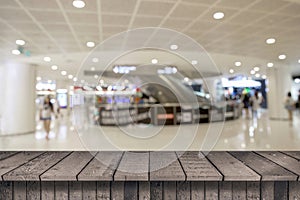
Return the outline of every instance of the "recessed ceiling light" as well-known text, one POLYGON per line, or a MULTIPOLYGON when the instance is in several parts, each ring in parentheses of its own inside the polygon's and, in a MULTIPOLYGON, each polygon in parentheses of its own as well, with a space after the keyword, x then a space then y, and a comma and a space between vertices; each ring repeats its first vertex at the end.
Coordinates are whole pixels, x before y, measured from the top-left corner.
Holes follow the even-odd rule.
POLYGON ((51 60, 51 58, 49 57, 44 57, 44 61, 46 62, 50 62, 51 60))
POLYGON ((155 59, 155 58, 151 60, 152 65, 153 64, 157 64, 158 63, 158 59, 155 59))
POLYGON ((56 69, 57 71, 58 67, 57 65, 53 65, 52 64, 51 69, 55 71, 56 69))
POLYGON ((284 54, 282 54, 277 57, 281 60, 282 60, 286 59, 286 55, 284 54))
POLYGON ((272 66, 273 68, 274 64, 270 62, 268 64, 267 62, 267 67, 271 68, 272 66))
POLYGON ((94 75, 94 78, 97 79, 98 79, 99 76, 98 75, 94 75))
POLYGON ((77 8, 81 8, 85 7, 85 2, 81 0, 74 0, 72 4, 73 4, 73 6, 77 8))
POLYGON ((256 73, 255 70, 251 70, 250 73, 250 74, 254 75, 256 73))
POLYGON ((86 46, 89 47, 94 47, 95 46, 95 42, 90 41, 86 43, 86 46))
POLYGON ((91 71, 95 71, 95 67, 91 67, 91 71))
POLYGON ((174 44, 172 45, 170 45, 170 49, 173 50, 177 50, 178 49, 178 45, 174 44))
POLYGON ((240 66, 243 64, 239 61, 236 61, 235 64, 235 66, 239 67, 240 66))
POLYGON ((103 84, 104 82, 105 81, 101 79, 100 82, 100 84, 103 84))
POLYGON ((78 80, 77 77, 74 77, 73 80, 75 82, 78 80))
POLYGON ((299 82, 300 84, 300 79, 298 78, 297 78, 293 81, 298 84, 299 82))
POLYGON ((25 41, 23 40, 16 40, 16 44, 18 45, 22 45, 20 46, 25 45, 25 41))
POLYGON ((73 75, 69 74, 71 75, 68 75, 68 79, 73 79, 73 75))
POLYGON ((100 61, 99 60, 98 58, 94 58, 93 57, 92 62, 96 63, 100 61))
POLYGON ((299 58, 298 63, 300 63, 300 59, 299 58))
POLYGON ((231 74, 235 72, 233 71, 235 70, 231 69, 229 71, 231 74))
POLYGON ((36 79, 37 81, 41 81, 42 78, 38 76, 37 78, 36 76, 36 79))
POLYGON ((191 64, 194 65, 198 64, 198 61, 197 60, 193 60, 192 59, 191 64))
POLYGON ((254 67, 254 71, 258 72, 260 69, 259 67, 254 67))
POLYGON ((275 38, 268 38, 267 40, 266 38, 266 43, 269 44, 273 44, 277 41, 276 40, 275 38))
POLYGON ((67 76, 67 72, 65 71, 61 71, 61 75, 65 76, 66 74, 67 76))
POLYGON ((187 78, 186 76, 184 79, 185 82, 188 82, 189 80, 188 76, 187 78))
POLYGON ((260 74, 258 73, 254 75, 256 76, 255 77, 259 78, 260 76, 260 74))
POLYGON ((217 12, 213 14, 213 18, 217 20, 224 18, 224 16, 225 16, 223 12, 217 12))
POLYGON ((19 50, 15 49, 16 50, 12 50, 12 54, 16 55, 20 55, 21 52, 19 50))
POLYGON ((262 79, 266 79, 268 77, 266 75, 262 75, 262 79))

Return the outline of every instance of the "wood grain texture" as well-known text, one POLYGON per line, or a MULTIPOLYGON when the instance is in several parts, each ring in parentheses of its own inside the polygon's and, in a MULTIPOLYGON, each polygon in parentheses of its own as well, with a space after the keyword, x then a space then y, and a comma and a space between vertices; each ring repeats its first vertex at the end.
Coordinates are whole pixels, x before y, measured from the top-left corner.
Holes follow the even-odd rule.
POLYGON ((288 182, 286 181, 275 181, 274 184, 274 199, 287 200, 288 198, 288 182))
POLYGON ((270 160, 296 174, 299 176, 300 176, 300 161, 295 158, 289 156, 280 152, 256 152, 260 155, 270 160))
POLYGON ((97 195, 96 193, 97 200, 110 200, 110 182, 106 181, 98 181, 96 186, 97 188, 97 195))
POLYGON ((163 182, 163 199, 166 200, 171 200, 176 199, 176 182, 174 181, 167 181, 163 182))
POLYGON ((124 187, 124 195, 125 199, 136 200, 138 199, 138 185, 136 181, 126 181, 124 187))
POLYGON ((25 184, 27 184, 27 188, 26 191, 27 189, 26 195, 27 193, 27 199, 40 199, 40 181, 30 181, 25 184))
POLYGON ((284 151, 286 152, 281 152, 292 157, 298 160, 300 160, 300 151, 284 151))
POLYGON ((150 200, 150 182, 148 181, 140 181, 139 184, 139 200, 150 200))
POLYGON ((274 199, 274 182, 272 181, 262 181, 261 184, 261 199, 264 200, 274 199))
POLYGON ((207 157, 218 169, 222 174, 224 176, 224 180, 227 181, 242 181, 246 180, 251 181, 258 181, 260 180, 260 176, 255 172, 251 169, 243 164, 243 163, 232 156, 229 153, 225 152, 210 152, 207 156, 207 157))
POLYGON ((0 152, 0 160, 3 160, 9 157, 18 153, 19 152, 10 151, 2 152, 4 151, 0 152))
POLYGON ((230 181, 221 181, 223 182, 219 182, 219 199, 222 200, 232 200, 232 182, 230 181))
POLYGON ((163 198, 163 186, 162 188, 163 183, 159 181, 152 181, 154 182, 150 182, 150 199, 153 200, 162 200, 163 198))
POLYGON ((111 183, 111 199, 114 200, 124 199, 124 182, 122 181, 114 181, 112 182, 111 183))
POLYGON ((218 199, 218 190, 219 192, 218 186, 218 182, 214 181, 207 181, 209 182, 205 182, 205 199, 208 200, 213 200, 218 199))
POLYGON ((218 181, 222 180, 223 177, 218 171, 207 159, 201 152, 197 152, 193 152, 177 153, 179 159, 182 165, 184 171, 187 177, 188 181, 192 180, 203 181, 218 181))
POLYGON ((149 152, 142 152, 138 153, 134 152, 125 152, 125 153, 122 158, 118 168, 114 176, 114 180, 119 181, 148 181, 149 161, 149 152))
POLYGON ((66 181, 59 181, 55 182, 55 200, 68 200, 68 182, 66 181))
POLYGON ((232 182, 232 194, 233 200, 246 200, 246 195, 247 197, 246 190, 246 182, 242 181, 236 181, 232 182))
POLYGON ((176 152, 150 152, 150 181, 182 181, 186 180, 186 177, 180 164, 175 153, 176 152))
POLYGON ((70 153, 66 152, 48 152, 39 156, 19 167, 11 171, 3 176, 3 179, 6 180, 19 181, 23 180, 30 181, 40 181, 39 176, 42 174, 52 166, 58 162, 67 155, 70 153))
POLYGON ((177 195, 177 200, 189 200, 191 195, 190 194, 190 182, 182 181, 178 181, 177 184, 177 193, 176 191, 177 195))
POLYGON ((26 182, 22 181, 23 182, 19 181, 15 181, 17 182, 13 182, 13 192, 14 200, 22 200, 26 199, 26 182))
POLYGON ((280 166, 265 158, 252 152, 231 152, 231 154, 235 156, 235 157, 243 162, 248 166, 250 167, 262 176, 262 180, 265 181, 269 181, 290 180, 297 180, 298 177, 294 174, 281 167, 280 166))
POLYGON ((300 198, 300 182, 290 181, 289 184, 289 199, 294 200, 299 200, 300 198))
POLYGON ((84 199, 83 198, 82 195, 83 193, 82 182, 80 182, 70 181, 68 186, 69 188, 69 199, 80 200, 84 199))
POLYGON ((0 181, 0 198, 1 200, 12 199, 13 197, 13 190, 12 192, 13 188, 13 183, 9 181, 0 181))
POLYGON ((41 194, 42 200, 53 200, 55 198, 54 187, 55 187, 54 185, 54 181, 45 181, 41 182, 41 194))
POLYGON ((260 198, 260 182, 256 182, 250 181, 248 182, 247 183, 247 200, 259 200, 260 198))
POLYGON ((83 200, 96 200, 96 182, 94 181, 85 181, 83 182, 82 183, 82 194, 83 200))
POLYGON ((0 161, 0 167, 1 165, 0 171, 0 175, 2 176, 6 173, 20 166, 25 163, 26 163, 30 160, 42 154, 44 152, 22 152, 17 154, 0 161))
POLYGON ((191 199, 194 200, 203 200, 205 199, 204 182, 202 181, 192 181, 191 184, 191 199))
POLYGON ((51 168, 41 176, 41 180, 45 180, 66 181, 73 181, 77 180, 77 177, 76 177, 79 173, 87 164, 93 157, 94 154, 91 154, 91 152, 74 152, 68 156, 51 168))
POLYGON ((118 165, 120 160, 123 153, 124 152, 99 152, 93 159, 82 171, 78 176, 78 180, 85 181, 83 180, 94 181, 112 181, 113 179, 113 175, 118 165))

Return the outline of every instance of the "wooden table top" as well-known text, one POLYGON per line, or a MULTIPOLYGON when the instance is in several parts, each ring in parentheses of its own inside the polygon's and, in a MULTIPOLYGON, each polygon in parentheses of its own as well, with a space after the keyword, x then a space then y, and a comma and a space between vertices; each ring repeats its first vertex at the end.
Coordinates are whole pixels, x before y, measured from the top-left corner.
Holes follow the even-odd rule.
POLYGON ((207 155, 202 152, 100 152, 57 152, 0 152, 0 173, 2 181, 298 181, 300 173, 300 152, 281 152, 275 151, 265 152, 211 152, 207 155))

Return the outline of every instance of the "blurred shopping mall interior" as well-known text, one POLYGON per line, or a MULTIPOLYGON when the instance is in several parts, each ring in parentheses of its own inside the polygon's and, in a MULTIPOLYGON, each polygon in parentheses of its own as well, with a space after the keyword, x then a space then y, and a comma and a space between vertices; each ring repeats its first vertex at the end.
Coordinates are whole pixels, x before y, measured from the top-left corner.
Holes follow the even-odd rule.
POLYGON ((196 150, 300 150, 300 136, 300 0, 109 0, 1 0, 0 9, 0 150, 119 150, 191 149, 196 150), (47 105, 51 105, 49 115, 43 117, 47 105))

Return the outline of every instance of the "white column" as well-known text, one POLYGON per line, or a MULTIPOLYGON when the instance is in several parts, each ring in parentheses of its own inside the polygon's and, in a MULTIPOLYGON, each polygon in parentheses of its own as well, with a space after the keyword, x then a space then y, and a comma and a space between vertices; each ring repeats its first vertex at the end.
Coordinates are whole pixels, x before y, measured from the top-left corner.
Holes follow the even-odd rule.
POLYGON ((288 92, 291 91, 292 79, 291 75, 288 71, 287 67, 282 65, 280 66, 275 67, 267 69, 268 81, 268 109, 270 119, 288 119, 288 114, 285 108, 284 107, 284 101, 286 97, 288 92))
POLYGON ((26 64, 11 62, 6 62, 4 68, 4 76, 5 74, 4 86, 5 88, 2 96, 0 102, 3 105, 2 110, 2 118, 1 129, 0 133, 3 135, 18 134, 33 132, 35 131, 35 67, 26 64))

